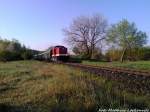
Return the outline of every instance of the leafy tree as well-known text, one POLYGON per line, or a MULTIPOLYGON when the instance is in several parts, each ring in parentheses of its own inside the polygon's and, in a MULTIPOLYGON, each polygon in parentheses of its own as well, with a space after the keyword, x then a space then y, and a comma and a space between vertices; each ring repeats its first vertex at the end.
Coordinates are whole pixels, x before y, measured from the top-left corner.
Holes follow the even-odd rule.
POLYGON ((131 50, 134 48, 138 47, 142 47, 146 42, 147 36, 145 32, 139 31, 138 30, 135 25, 134 23, 131 23, 124 19, 125 20, 123 20, 116 24, 112 25, 110 29, 109 29, 107 34, 108 38, 107 41, 110 43, 114 44, 122 50, 122 55, 121 53, 120 61, 123 62, 126 51, 128 50, 131 52, 132 52, 131 50))

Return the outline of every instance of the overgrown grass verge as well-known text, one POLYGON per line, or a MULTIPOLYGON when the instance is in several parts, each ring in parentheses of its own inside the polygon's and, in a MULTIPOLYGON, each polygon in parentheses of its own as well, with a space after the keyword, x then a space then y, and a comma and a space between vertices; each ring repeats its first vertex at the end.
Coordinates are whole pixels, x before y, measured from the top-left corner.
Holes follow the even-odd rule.
POLYGON ((144 96, 130 93, 127 91, 119 88, 119 83, 102 78, 93 74, 83 72, 78 69, 71 68, 66 66, 48 63, 35 61, 15 61, 17 62, 0 63, 0 111, 5 112, 9 111, 12 112, 53 112, 94 112, 101 108, 102 109, 114 108, 121 109, 137 108, 140 109, 150 108, 150 95, 148 94, 144 96))

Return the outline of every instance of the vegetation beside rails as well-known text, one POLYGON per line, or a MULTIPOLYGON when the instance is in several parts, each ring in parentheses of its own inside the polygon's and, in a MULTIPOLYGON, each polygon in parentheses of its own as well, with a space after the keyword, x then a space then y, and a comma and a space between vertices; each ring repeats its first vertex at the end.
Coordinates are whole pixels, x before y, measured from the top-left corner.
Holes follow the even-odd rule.
POLYGON ((132 62, 130 61, 126 61, 122 63, 120 62, 107 62, 93 61, 82 61, 82 64, 90 65, 99 66, 114 67, 119 67, 131 69, 140 70, 150 70, 150 61, 132 61, 132 62))
POLYGON ((51 112, 49 111, 56 112, 89 112, 98 111, 98 109, 107 109, 111 108, 118 109, 146 109, 150 108, 150 94, 145 95, 139 94, 134 94, 122 88, 118 82, 108 80, 104 78, 95 75, 80 71, 79 69, 73 69, 67 66, 55 64, 36 61, 16 61, 12 62, 0 62, 0 110, 3 112, 9 111, 14 112, 18 111, 21 112, 51 112))

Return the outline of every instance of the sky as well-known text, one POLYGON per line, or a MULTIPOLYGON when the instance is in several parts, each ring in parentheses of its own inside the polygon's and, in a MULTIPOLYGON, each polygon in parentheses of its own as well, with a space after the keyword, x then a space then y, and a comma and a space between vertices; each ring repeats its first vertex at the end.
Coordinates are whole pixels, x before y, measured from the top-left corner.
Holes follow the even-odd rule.
POLYGON ((90 16, 94 14, 100 14, 104 16, 107 20, 109 24, 114 24, 118 22, 123 19, 126 19, 136 24, 138 29, 143 31, 147 33, 148 37, 148 43, 146 44, 150 45, 150 0, 0 0, 0 36, 3 38, 10 39, 14 38, 18 40, 22 43, 26 45, 27 47, 38 50, 43 50, 48 48, 49 46, 54 45, 66 45, 64 41, 64 36, 62 30, 64 28, 68 27, 71 23, 73 19, 81 15, 90 16))

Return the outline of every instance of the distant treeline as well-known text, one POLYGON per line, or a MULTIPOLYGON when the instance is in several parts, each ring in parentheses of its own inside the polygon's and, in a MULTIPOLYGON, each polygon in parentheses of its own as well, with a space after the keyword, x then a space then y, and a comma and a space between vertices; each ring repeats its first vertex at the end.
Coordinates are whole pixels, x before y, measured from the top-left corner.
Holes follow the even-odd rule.
MULTIPOLYGON (((129 49, 127 49, 124 55, 124 60, 131 61, 146 60, 150 60, 150 46, 146 46, 144 47, 140 47, 129 49)), ((93 58, 92 60, 108 61, 120 61, 120 57, 122 53, 122 50, 120 49, 115 48, 111 48, 109 49, 104 53, 100 52, 97 48, 93 53, 94 60, 93 58)), ((82 54, 80 54, 76 51, 75 50, 77 49, 74 49, 74 53, 75 51, 77 55, 76 56, 72 56, 73 58, 86 60, 87 58, 86 59, 86 55, 82 54)))
MULTIPOLYGON (((124 60, 134 61, 141 60, 150 60, 150 47, 148 46, 146 47, 142 47, 130 49, 127 49, 125 53, 124 60)), ((111 48, 113 49, 109 49, 104 56, 107 61, 119 61, 120 60, 120 56, 122 52, 122 50, 120 49, 115 49, 111 48)))
POLYGON ((32 59, 33 54, 37 53, 39 51, 32 50, 28 48, 24 45, 22 45, 19 41, 15 39, 9 40, 0 38, 0 61, 6 61, 19 60, 32 59))

